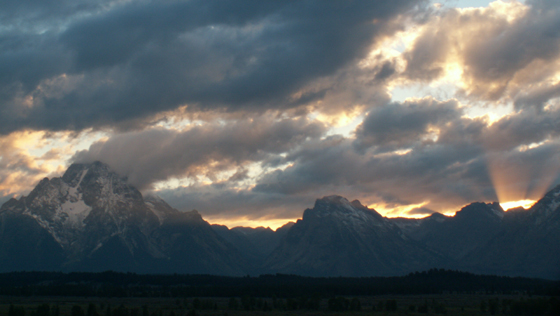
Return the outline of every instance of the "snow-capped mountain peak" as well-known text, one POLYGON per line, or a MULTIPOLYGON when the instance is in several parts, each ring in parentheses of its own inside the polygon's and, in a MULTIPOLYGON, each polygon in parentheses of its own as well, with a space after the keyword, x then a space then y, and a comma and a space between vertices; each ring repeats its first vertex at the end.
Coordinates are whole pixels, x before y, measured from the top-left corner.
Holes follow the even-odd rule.
POLYGON ((314 208, 305 210, 303 216, 302 220, 310 222, 318 222, 328 221, 342 228, 351 230, 359 234, 364 235, 371 233, 372 228, 379 231, 384 231, 392 229, 394 225, 374 210, 370 209, 363 205, 357 200, 351 202, 347 199, 341 196, 335 195, 331 195, 316 200, 314 208))
POLYGON ((72 164, 62 177, 42 180, 29 195, 18 200, 13 199, 4 204, 0 211, 0 269, 16 266, 23 269, 44 269, 92 271, 114 270, 164 273, 171 271, 202 273, 217 271, 226 274, 243 274, 240 255, 230 250, 223 240, 217 237, 207 222, 195 211, 182 213, 170 206, 159 197, 151 195, 144 199, 140 191, 127 183, 127 179, 113 172, 109 166, 100 162, 72 164), (24 247, 12 247, 10 241, 17 240, 24 247), (23 227, 19 230, 4 230, 5 226, 23 227), (18 266, 9 262, 18 262, 18 266))
MULTIPOLYGON (((123 231, 130 219, 135 219, 139 223, 144 222, 149 225, 153 225, 161 215, 160 213, 169 213, 169 210, 160 210, 163 204, 159 203, 158 207, 146 207, 140 192, 126 182, 126 178, 121 177, 112 171, 109 166, 100 162, 81 164, 72 164, 61 178, 43 179, 27 197, 23 197, 12 208, 16 211, 34 218, 40 226, 47 230, 60 245, 65 248, 75 243, 89 226, 93 227, 101 222, 108 227, 114 227, 117 233, 123 231)), ((167 204, 167 208, 171 209, 167 204)))
POLYGON ((369 209, 361 204, 357 199, 351 202, 347 199, 341 196, 335 195, 331 195, 316 200, 315 204, 313 209, 309 209, 305 211, 303 217, 312 216, 320 218, 327 217, 332 217, 337 218, 342 221, 346 221, 350 220, 354 222, 363 221, 361 222, 383 221, 383 217, 373 209, 369 209))

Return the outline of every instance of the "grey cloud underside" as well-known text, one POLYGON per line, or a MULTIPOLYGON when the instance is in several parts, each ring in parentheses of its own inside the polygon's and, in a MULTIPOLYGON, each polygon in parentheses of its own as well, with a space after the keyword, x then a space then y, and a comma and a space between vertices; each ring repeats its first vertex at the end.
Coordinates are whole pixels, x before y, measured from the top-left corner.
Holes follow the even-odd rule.
POLYGON ((280 192, 286 194, 295 194, 312 190, 329 185, 345 185, 354 187, 356 191, 362 194, 390 194, 406 197, 410 202, 421 202, 433 193, 443 196, 447 195, 448 201, 458 196, 462 198, 489 199, 494 198, 483 157, 482 150, 477 146, 461 147, 437 145, 422 148, 401 156, 395 155, 380 157, 359 154, 354 151, 351 141, 341 139, 338 144, 334 146, 325 142, 318 144, 315 148, 303 150, 289 157, 295 161, 294 166, 282 171, 271 172, 260 180, 254 190, 265 192, 280 192))
POLYGON ((238 190, 225 185, 220 186, 212 185, 192 185, 194 186, 182 187, 171 189, 161 190, 157 193, 172 205, 181 210, 190 210, 195 209, 208 218, 232 219, 237 220, 241 217, 257 221, 261 220, 280 219, 291 220, 301 216, 301 211, 298 211, 303 207, 309 207, 314 200, 312 194, 288 195, 277 193, 268 193, 256 192, 248 190, 238 190))
POLYGON ((311 120, 282 120, 266 115, 247 120, 239 119, 194 128, 181 132, 159 129, 121 134, 95 144, 91 148, 76 155, 75 161, 103 160, 142 188, 148 188, 158 181, 181 177, 213 176, 222 171, 234 172, 227 180, 214 179, 212 186, 199 183, 175 189, 164 190, 159 193, 180 209, 197 209, 207 215, 290 218, 298 214, 284 214, 282 210, 306 207, 317 196, 336 193, 367 200, 376 197, 391 206, 407 205, 431 201, 425 207, 435 211, 449 210, 474 200, 493 201, 498 200, 489 168, 489 162, 504 172, 516 175, 511 185, 526 188, 528 197, 537 198, 543 192, 531 191, 544 183, 551 185, 558 182, 556 165, 560 165, 558 138, 560 122, 560 110, 554 109, 540 111, 530 108, 511 114, 490 125, 484 118, 468 118, 463 116, 463 109, 454 101, 442 102, 429 98, 372 108, 357 129, 353 138, 347 138, 337 135, 325 137, 326 127, 311 120), (237 184, 247 180, 249 163, 260 165, 263 170, 253 178, 256 186, 239 188, 237 184), (395 150, 409 150, 398 155, 395 150), (527 147, 542 142, 540 146, 533 148, 527 147))
POLYGON ((411 101, 404 104, 394 103, 372 109, 364 121, 359 127, 356 132, 357 139, 356 144, 357 148, 362 149, 366 147, 377 146, 389 149, 400 148, 406 147, 412 145, 410 141, 416 141, 422 136, 428 134, 428 128, 431 126, 442 125, 459 118, 462 114, 462 110, 458 108, 457 101, 438 102, 430 98, 426 98, 418 102, 411 101))
POLYGON ((415 208, 407 212, 407 214, 412 215, 429 215, 434 213, 434 211, 428 208, 420 207, 419 208, 415 208))
MULTIPOLYGON (((431 200, 457 204, 462 200, 497 200, 494 184, 491 178, 488 162, 498 162, 520 175, 528 173, 531 177, 517 177, 520 186, 526 185, 530 188, 540 183, 554 183, 558 181, 558 170, 554 166, 560 162, 560 153, 558 149, 558 131, 560 112, 556 110, 541 112, 529 109, 505 117, 489 126, 482 118, 472 119, 461 117, 461 110, 453 103, 443 103, 424 99, 417 103, 394 104, 386 108, 374 108, 357 129, 356 140, 336 137, 311 142, 306 146, 292 152, 285 158, 293 164, 284 170, 276 170, 262 177, 253 190, 258 192, 292 194, 314 190, 331 185, 351 186, 358 192, 382 195, 389 193, 406 198, 410 204, 431 200), (426 139, 429 135, 428 126, 439 130, 438 140, 426 139), (519 151, 521 145, 527 145, 548 141, 535 148, 519 151), (387 153, 390 144, 390 151, 408 149, 407 153, 400 155, 387 153)), ((443 204, 430 205, 434 209, 446 208, 443 204)), ((408 204, 404 201, 398 204, 408 204)), ((390 197, 387 202, 392 203, 390 197)))
MULTIPOLYGON (((490 10, 485 13, 470 11, 417 11, 413 6, 427 2, 410 0, 333 2, 317 1, 79 1, 29 1, 0 3, 0 134, 22 129, 81 130, 91 127, 141 128, 157 114, 188 104, 187 111, 203 111, 214 120, 181 132, 156 128, 112 135, 73 157, 77 161, 103 160, 142 189, 151 188, 155 182, 184 177, 209 177, 215 184, 199 184, 161 193, 183 209, 199 208, 203 212, 264 216, 278 210, 267 206, 283 199, 292 210, 304 208, 319 195, 342 194, 362 199, 373 195, 393 206, 432 201, 426 208, 435 211, 477 200, 497 200, 487 162, 527 171, 531 188, 547 177, 558 183, 555 165, 559 165, 560 111, 550 101, 560 96, 559 84, 551 82, 560 53, 558 6, 557 1, 527 1, 530 7, 526 15, 509 24, 490 10), (427 83, 440 77, 451 54, 461 60, 467 87, 463 95, 485 101, 503 98, 514 102, 518 111, 490 125, 484 118, 464 118, 467 108, 456 100, 441 102, 429 97, 402 103, 389 101, 388 83, 393 80, 427 83), (398 17, 409 13, 425 30, 404 53, 404 71, 396 58, 380 56, 371 68, 363 68, 356 63, 367 55, 373 45, 403 27, 398 17), (308 119, 286 119, 292 115, 303 117, 307 110, 292 108, 312 104, 328 115, 361 106, 369 112, 351 137, 326 136, 329 127, 308 119), (227 181, 217 181, 217 174, 225 170, 234 173, 227 181), (256 176, 247 169, 250 164, 258 164, 264 171, 256 176), (235 187, 245 180, 257 182, 252 189, 235 187), (465 35, 460 42, 454 41, 455 31, 465 35), (461 44, 461 51, 453 51, 457 42, 461 44)), ((21 169, 28 173, 40 172, 30 168, 23 162, 21 169)), ((2 157, 11 164, 25 157, 2 157)))
MULTIPOLYGON (((314 1, 193 1, 133 2, 116 5, 105 11, 95 7, 85 13, 75 8, 84 17, 71 19, 62 27, 45 27, 46 31, 38 33, 15 28, 16 22, 2 22, 11 29, 0 32, 0 62, 2 66, 0 103, 1 111, 11 120, 3 122, 0 132, 5 133, 22 128, 73 129, 78 130, 92 126, 109 125, 136 118, 143 118, 187 103, 199 109, 225 108, 229 110, 283 108, 297 106, 300 102, 289 97, 311 81, 331 74, 364 56, 376 38, 393 30, 386 25, 397 15, 406 12, 422 1, 401 0, 389 2, 355 1, 342 3, 314 1), (25 108, 20 99, 32 93, 35 105, 25 108)), ((63 14, 55 12, 41 23, 55 25, 63 14)), ((306 103, 322 96, 321 92, 304 96, 306 103)), ((23 16, 31 13, 19 8, 6 8, 23 16)))
POLYGON ((3 1, 0 5, 0 24, 16 27, 20 30, 31 32, 40 32, 50 28, 61 28, 65 25, 85 15, 96 14, 119 2, 119 0, 36 0, 23 0, 19 1, 3 1))
POLYGON ((217 172, 235 169, 244 172, 243 166, 248 163, 262 161, 288 151, 309 139, 316 139, 324 133, 325 125, 304 119, 286 119, 277 121, 272 117, 265 116, 254 120, 243 119, 222 125, 218 123, 195 127, 182 132, 165 129, 155 129, 118 135, 105 142, 94 143, 89 150, 77 153, 73 160, 84 162, 103 160, 120 173, 128 176, 130 182, 141 188, 148 187, 157 181, 164 180, 174 177, 197 177, 203 169, 210 178, 217 172))

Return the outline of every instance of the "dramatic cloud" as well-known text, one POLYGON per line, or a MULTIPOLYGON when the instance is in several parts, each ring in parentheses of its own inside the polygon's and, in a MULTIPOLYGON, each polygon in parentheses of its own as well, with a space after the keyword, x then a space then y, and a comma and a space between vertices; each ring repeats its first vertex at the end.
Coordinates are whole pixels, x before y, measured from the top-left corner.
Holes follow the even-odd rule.
POLYGON ((438 102, 430 98, 426 98, 418 102, 414 101, 410 101, 403 104, 394 103, 372 109, 362 124, 357 129, 357 139, 356 144, 358 148, 376 146, 392 150, 409 147, 418 141, 428 141, 430 132, 435 133, 439 125, 444 125, 459 118, 463 112, 458 107, 456 101, 442 102, 438 102))
MULTIPOLYGON (((49 12, 46 3, 39 13, 26 12, 19 16, 45 14, 44 30, 32 32, 10 31, 18 26, 16 21, 4 21, 7 31, 0 31, 0 64, 6 66, 0 79, 0 109, 3 113, 0 132, 7 133, 24 127, 51 130, 72 129, 79 130, 93 126, 110 126, 120 122, 146 117, 187 104, 194 110, 216 109, 263 111, 269 108, 289 108, 318 99, 322 94, 297 94, 305 85, 331 75, 366 55, 377 39, 395 31, 394 18, 408 11, 421 1, 409 0, 385 2, 357 1, 339 3, 318 1, 132 1, 66 9, 83 18, 70 20, 62 26, 56 27, 49 24, 48 16, 52 15, 53 25, 61 19, 62 12, 49 12)), ((18 6, 11 10, 24 10, 18 6)))
POLYGON ((402 54, 407 63, 404 75, 411 80, 432 81, 448 75, 454 71, 458 73, 463 94, 471 99, 493 101, 522 98, 515 104, 519 106, 530 105, 541 107, 546 100, 541 98, 530 102, 533 97, 525 95, 537 93, 543 97, 543 91, 548 91, 548 97, 558 96, 557 88, 553 88, 559 80, 560 40, 560 12, 557 3, 542 1, 533 1, 527 6, 517 2, 505 2, 495 1, 486 8, 458 9, 447 9, 429 19, 413 43, 412 47, 402 54))
POLYGON ((172 189, 161 190, 157 193, 172 205, 182 210, 188 210, 195 209, 201 212, 205 218, 218 223, 229 223, 255 221, 252 226, 258 226, 260 221, 265 223, 263 225, 277 224, 274 226, 281 226, 289 220, 300 217, 304 209, 312 206, 317 196, 305 195, 288 195, 273 193, 266 193, 235 189, 224 183, 210 185, 194 185, 172 189))
POLYGON ((104 161, 145 192, 153 191, 181 210, 197 209, 212 221, 275 223, 296 218, 320 196, 336 194, 359 200, 387 215, 423 216, 435 211, 452 212, 473 201, 508 201, 539 198, 549 186, 559 183, 560 159, 560 6, 556 0, 494 1, 486 7, 461 9, 434 5, 422 0, 372 1, 302 1, 164 0, 41 1, 27 0, 0 3, 0 197, 24 194, 43 176, 58 176, 72 162, 104 161))
POLYGON ((52 166, 49 162, 55 161, 57 164, 63 154, 64 148, 54 148, 39 156, 32 155, 31 149, 37 149, 37 141, 48 143, 44 133, 38 132, 17 132, 0 138, 0 195, 3 200, 29 192, 38 181, 47 176, 51 176, 55 173, 60 172, 62 166, 52 166))
MULTIPOLYGON (((105 141, 96 142, 86 151, 79 152, 74 160, 80 162, 104 161, 112 166, 118 173, 128 176, 131 183, 141 188, 146 188, 158 181, 186 177, 196 178, 203 176, 215 181, 217 174, 224 171, 241 170, 250 163, 266 160, 289 150, 309 139, 316 139, 324 133, 325 129, 323 124, 302 119, 276 119, 270 115, 248 119, 242 119, 229 122, 218 122, 192 127, 182 131, 160 128, 155 128, 143 131, 120 134, 105 141)), ((233 179, 243 180, 242 173, 235 173, 233 179)))
POLYGON ((434 211, 427 208, 421 207, 417 208, 415 208, 406 213, 409 215, 421 215, 425 216, 434 213, 434 211))
POLYGON ((558 168, 554 167, 559 158, 558 138, 560 111, 556 109, 542 112, 529 109, 509 115, 490 125, 486 118, 463 118, 456 102, 439 102, 428 99, 422 99, 417 102, 396 103, 384 108, 374 108, 357 129, 356 140, 339 137, 333 137, 311 143, 301 149, 291 152, 285 159, 293 164, 284 170, 276 170, 262 177, 253 191, 270 193, 299 194, 324 188, 330 190, 335 187, 342 191, 347 187, 352 187, 356 196, 369 197, 368 203, 376 201, 392 205, 409 205, 426 203, 426 207, 438 211, 449 211, 461 204, 476 200, 496 200, 500 197, 505 201, 506 196, 497 196, 510 187, 522 187, 512 191, 508 198, 538 198, 558 178, 558 168), (394 144, 393 151, 363 150, 364 144, 371 144, 383 146, 387 143, 394 144), (505 181, 504 174, 514 175, 505 181), (538 190, 530 190, 538 182, 538 190), (400 197, 400 201, 395 202, 394 196, 400 197))

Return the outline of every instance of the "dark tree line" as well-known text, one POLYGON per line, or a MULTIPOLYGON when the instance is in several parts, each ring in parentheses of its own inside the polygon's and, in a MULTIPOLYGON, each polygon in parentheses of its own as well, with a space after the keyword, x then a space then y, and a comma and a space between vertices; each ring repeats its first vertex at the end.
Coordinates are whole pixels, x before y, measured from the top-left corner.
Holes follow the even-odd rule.
POLYGON ((472 293, 505 294, 522 293, 542 295, 560 295, 560 282, 540 279, 515 278, 486 275, 477 275, 464 272, 432 269, 428 271, 412 273, 402 277, 328 278, 315 278, 292 275, 263 275, 256 277, 229 277, 205 275, 141 275, 130 273, 105 272, 100 273, 17 272, 0 274, 0 295, 15 296, 77 296, 100 297, 242 297, 246 296, 265 297, 302 298, 313 292, 324 299, 340 296, 369 296, 390 294, 409 295, 419 294, 472 293))
MULTIPOLYGON (((294 311, 301 310, 314 311, 325 310, 321 305, 322 298, 316 297, 305 297, 281 299, 275 297, 269 298, 246 296, 242 297, 231 297, 227 306, 219 306, 213 299, 177 299, 174 306, 167 305, 163 308, 157 305, 143 305, 140 309, 137 305, 132 307, 121 304, 117 306, 106 305, 102 303, 99 306, 93 303, 73 306, 62 314, 58 305, 41 304, 24 307, 11 304, 9 307, 8 316, 157 316, 178 316, 182 315, 191 316, 197 315, 198 311, 219 310, 256 311, 264 312, 273 311, 294 311)), ((560 315, 560 299, 556 297, 548 297, 508 299, 495 297, 488 299, 483 299, 480 303, 480 315, 510 315, 515 316, 536 315, 549 316, 560 315)), ((404 307, 394 299, 379 300, 369 308, 374 312, 380 312, 379 315, 385 315, 389 312, 396 312, 401 311, 431 315, 447 315, 447 308, 444 303, 433 299, 417 306, 411 305, 404 307)), ((326 310, 331 312, 362 311, 361 301, 356 297, 350 298, 341 296, 328 298, 326 310)))

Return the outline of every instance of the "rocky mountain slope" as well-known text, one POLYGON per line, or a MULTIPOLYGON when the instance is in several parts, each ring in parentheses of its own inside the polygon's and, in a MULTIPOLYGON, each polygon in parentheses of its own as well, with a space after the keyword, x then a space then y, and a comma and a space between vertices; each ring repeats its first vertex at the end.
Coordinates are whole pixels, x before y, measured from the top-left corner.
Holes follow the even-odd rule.
MULTIPOLYGON (((254 263, 256 267, 262 267, 265 259, 267 257, 273 252, 290 229, 295 223, 290 222, 274 231, 268 227, 258 227, 254 228, 248 227, 235 227, 230 230, 227 226, 215 224, 211 226, 217 234, 232 244, 250 261, 254 263)), ((264 272, 264 269, 258 269, 258 272, 264 272)))
POLYGON ((164 201, 156 197, 143 197, 138 190, 127 184, 126 180, 110 170, 108 166, 99 162, 89 164, 72 164, 61 178, 43 179, 29 195, 18 200, 11 199, 0 208, 0 271, 25 270, 40 270, 99 271, 108 270, 146 272, 170 272, 229 274, 244 274, 247 265, 239 253, 228 243, 215 233, 196 211, 184 213, 172 208, 164 201))
POLYGON ((265 265, 271 271, 318 276, 333 276, 396 275, 436 266, 443 258, 408 237, 392 222, 375 211, 364 206, 358 201, 350 202, 341 196, 329 196, 318 200, 313 208, 305 210, 303 217, 290 230, 279 246, 266 261, 265 265))
POLYGON ((536 277, 554 279, 560 279, 560 185, 549 192, 528 211, 518 210, 507 212, 502 221, 502 227, 488 242, 471 252, 465 260, 471 270, 476 272, 520 276, 536 277))
POLYGON ((372 209, 365 208, 357 201, 350 202, 339 196, 326 197, 317 201, 313 209, 306 210, 303 216, 288 233, 277 249, 267 258, 265 266, 271 271, 309 275, 336 276, 400 275, 413 271, 424 270, 426 266, 500 275, 537 277, 551 279, 560 279, 560 195, 560 185, 548 193, 529 210, 521 208, 505 212, 498 203, 472 203, 464 207, 453 216, 446 216, 436 213, 422 219, 394 218, 384 218, 372 209))
POLYGON ((401 227, 405 233, 412 238, 421 242, 431 249, 444 254, 455 260, 460 260, 475 249, 481 246, 494 236, 500 230, 502 221, 505 213, 501 207, 497 202, 491 203, 483 203, 477 202, 465 206, 452 217, 448 217, 435 213, 426 218, 417 220, 411 219, 416 225, 409 224, 408 227, 401 227))
POLYGON ((398 275, 434 268, 448 268, 480 273, 560 279, 560 186, 553 189, 529 210, 519 209, 504 212, 498 203, 471 203, 451 217, 436 213, 421 219, 387 218, 355 201, 351 202, 340 196, 329 196, 317 200, 313 208, 304 211, 302 219, 274 231, 268 228, 228 227, 206 223, 197 211, 180 212, 156 196, 144 196, 102 162, 88 164, 72 164, 62 177, 42 180, 28 196, 9 200, 0 207, 0 272, 28 270, 59 271, 99 271, 110 270, 146 273, 176 273, 234 275, 269 273, 285 273, 314 276, 379 276, 398 275))

